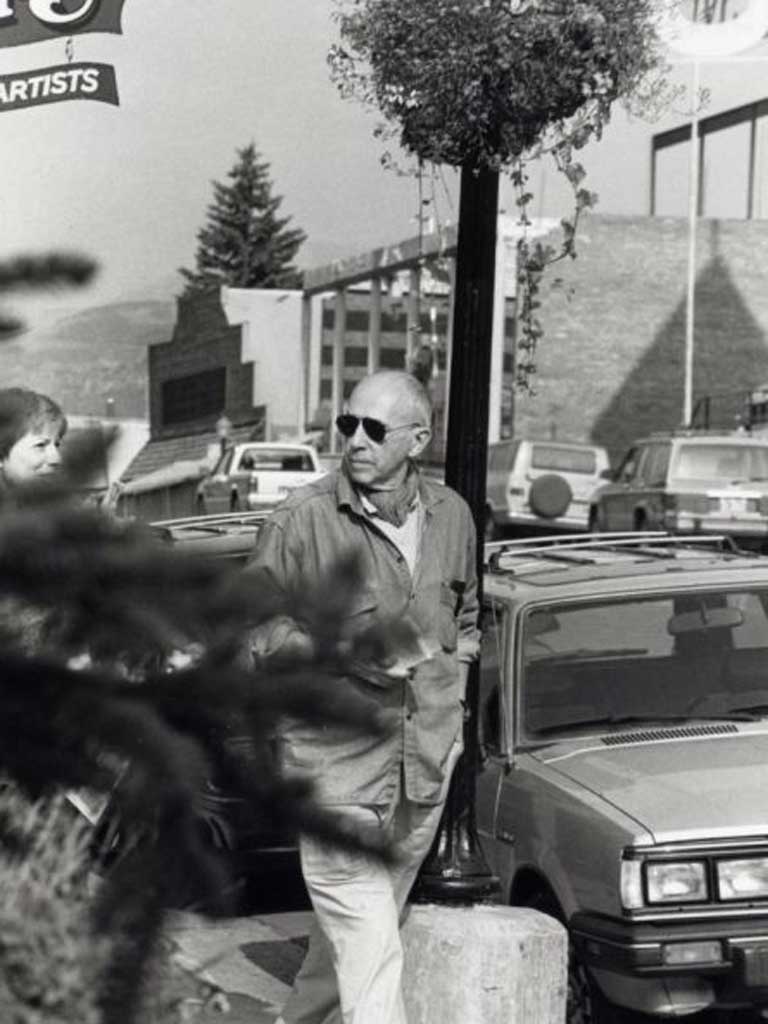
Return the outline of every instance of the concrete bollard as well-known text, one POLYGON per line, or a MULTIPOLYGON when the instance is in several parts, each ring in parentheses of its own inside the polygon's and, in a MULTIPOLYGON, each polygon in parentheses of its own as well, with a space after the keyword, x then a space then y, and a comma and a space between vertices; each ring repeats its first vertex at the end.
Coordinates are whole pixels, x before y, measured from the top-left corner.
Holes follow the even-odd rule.
POLYGON ((463 907, 411 905, 401 931, 405 957, 403 987, 408 1024, 562 1024, 565 1020, 567 962, 567 932, 559 922, 535 910, 488 905, 463 907))

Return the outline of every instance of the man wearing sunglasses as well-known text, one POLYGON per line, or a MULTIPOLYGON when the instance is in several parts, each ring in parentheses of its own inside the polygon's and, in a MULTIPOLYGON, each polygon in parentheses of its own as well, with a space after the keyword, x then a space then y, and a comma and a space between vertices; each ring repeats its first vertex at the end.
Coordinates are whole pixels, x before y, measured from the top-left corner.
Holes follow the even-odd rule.
MULTIPOLYGON (((284 766, 314 777, 318 798, 360 823, 360 828, 381 830, 391 841, 397 862, 387 866, 303 836, 300 841, 302 868, 316 916, 308 952, 278 1024, 407 1024, 400 987, 402 963, 398 921, 412 884, 438 827, 452 769, 461 750, 462 711, 467 665, 476 657, 478 640, 474 525, 467 504, 453 491, 422 476, 414 463, 430 441, 431 405, 422 384, 406 372, 380 371, 358 382, 336 424, 345 444, 341 469, 291 494, 261 529, 248 571, 266 574, 269 582, 288 594, 317 587, 341 555, 356 551, 362 564, 363 586, 354 598, 346 626, 352 637, 379 623, 404 619, 417 631, 417 650, 393 663, 358 663, 344 683, 376 704, 394 728, 377 738, 340 727, 286 729, 283 748, 284 766)), ((255 654, 260 657, 293 647, 306 650, 312 645, 299 622, 283 618, 256 633, 255 654)))

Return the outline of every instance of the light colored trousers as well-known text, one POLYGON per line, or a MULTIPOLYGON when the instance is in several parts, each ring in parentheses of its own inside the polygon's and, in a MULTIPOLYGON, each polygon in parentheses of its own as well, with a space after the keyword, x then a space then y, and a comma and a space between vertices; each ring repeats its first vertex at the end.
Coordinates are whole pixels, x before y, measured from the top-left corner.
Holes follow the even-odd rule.
POLYGON ((401 991, 403 955, 399 932, 400 917, 413 882, 436 833, 444 803, 432 806, 419 806, 401 797, 387 817, 379 809, 358 807, 338 809, 360 821, 362 828, 383 828, 390 837, 397 862, 385 866, 361 854, 350 853, 303 836, 300 842, 302 869, 315 913, 308 952, 277 1024, 407 1024, 401 991))

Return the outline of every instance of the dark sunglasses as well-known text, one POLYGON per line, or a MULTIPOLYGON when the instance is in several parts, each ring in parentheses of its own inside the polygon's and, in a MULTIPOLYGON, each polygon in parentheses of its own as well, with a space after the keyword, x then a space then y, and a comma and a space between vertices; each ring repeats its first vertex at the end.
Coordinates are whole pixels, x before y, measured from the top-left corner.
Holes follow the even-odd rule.
POLYGON ((338 416, 335 422, 338 430, 344 437, 351 438, 356 432, 358 425, 362 423, 363 429, 370 440, 378 444, 383 443, 388 434, 401 430, 423 425, 417 422, 390 427, 377 419, 369 417, 360 417, 350 414, 343 414, 338 416))

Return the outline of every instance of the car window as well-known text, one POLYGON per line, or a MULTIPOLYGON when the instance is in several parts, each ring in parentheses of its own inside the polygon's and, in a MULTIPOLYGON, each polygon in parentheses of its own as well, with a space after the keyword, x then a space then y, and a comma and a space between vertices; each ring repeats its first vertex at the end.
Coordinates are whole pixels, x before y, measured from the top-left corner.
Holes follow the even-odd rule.
POLYGON ((648 447, 648 452, 643 465, 642 475, 647 486, 657 488, 665 486, 669 462, 671 445, 667 444, 653 444, 648 447))
POLYGON ((723 443, 711 444, 681 444, 678 452, 674 469, 675 478, 688 481, 704 481, 747 482, 751 480, 768 480, 768 446, 744 445, 723 443))
POLYGON ((245 471, 312 471, 314 467, 308 453, 276 448, 249 448, 241 452, 237 469, 245 471))
POLYGON ((222 455, 214 468, 213 473, 216 474, 228 474, 233 457, 234 453, 231 449, 222 455))
POLYGON ((617 481, 625 483, 630 481, 635 475, 638 465, 640 454, 642 450, 637 448, 632 448, 627 453, 618 468, 615 477, 617 481))
POLYGON ((768 704, 768 590, 741 590, 710 592, 682 592, 670 595, 606 601, 572 606, 558 605, 532 610, 523 620, 520 700, 524 730, 532 736, 588 726, 589 721, 639 717, 648 721, 753 705, 768 704))
POLYGON ((531 468, 546 470, 593 475, 596 473, 596 452, 590 448, 578 449, 550 444, 537 444, 533 445, 531 457, 531 468))
POLYGON ((493 444, 489 446, 488 459, 488 472, 508 472, 512 469, 519 446, 519 442, 509 442, 505 443, 493 444))

